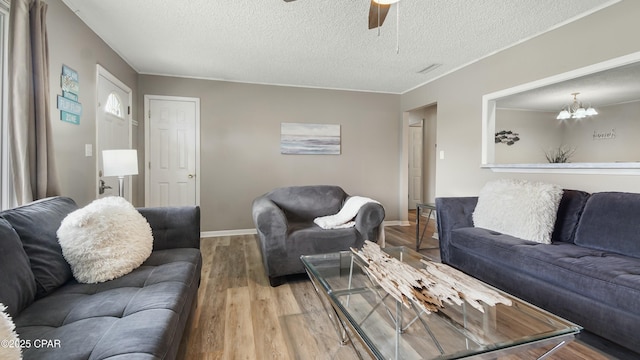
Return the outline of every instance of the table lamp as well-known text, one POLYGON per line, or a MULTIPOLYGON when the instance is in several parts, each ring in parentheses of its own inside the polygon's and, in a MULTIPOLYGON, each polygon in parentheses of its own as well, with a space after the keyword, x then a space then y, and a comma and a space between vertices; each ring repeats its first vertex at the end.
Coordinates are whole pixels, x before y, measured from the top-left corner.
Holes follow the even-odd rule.
POLYGON ((138 167, 137 150, 133 149, 120 149, 118 150, 103 150, 102 154, 103 166, 103 176, 117 176, 119 184, 119 196, 124 197, 124 176, 131 175, 138 175, 138 167))

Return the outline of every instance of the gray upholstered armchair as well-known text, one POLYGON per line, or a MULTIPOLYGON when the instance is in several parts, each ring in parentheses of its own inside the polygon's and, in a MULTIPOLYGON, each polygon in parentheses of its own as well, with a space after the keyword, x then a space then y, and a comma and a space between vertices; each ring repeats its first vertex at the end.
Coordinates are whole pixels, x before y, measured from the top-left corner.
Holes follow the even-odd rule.
POLYGON ((253 218, 258 234, 264 266, 271 285, 276 286, 282 283, 284 275, 304 273, 304 268, 299 256, 304 255, 326 253, 347 250, 351 247, 360 248, 365 240, 378 241, 379 231, 385 215, 383 207, 377 203, 367 203, 361 207, 355 219, 355 227, 324 230, 313 222, 314 218, 338 213, 349 196, 341 187, 321 185, 322 186, 305 186, 278 188, 255 199, 252 208, 253 218))

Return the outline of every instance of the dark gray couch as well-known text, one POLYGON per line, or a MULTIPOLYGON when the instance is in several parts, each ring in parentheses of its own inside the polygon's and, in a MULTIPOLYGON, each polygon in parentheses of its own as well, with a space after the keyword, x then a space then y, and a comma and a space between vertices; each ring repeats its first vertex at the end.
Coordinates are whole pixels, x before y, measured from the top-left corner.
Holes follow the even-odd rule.
POLYGON ((438 225, 442 261, 486 282, 582 326, 588 331, 640 353, 640 194, 608 192, 590 194, 581 191, 565 190, 559 208, 551 244, 541 244, 520 239, 485 229, 473 227, 472 216, 477 201, 477 197, 441 198, 436 199, 438 225))
POLYGON ((175 359, 187 319, 195 302, 200 279, 201 266, 199 212, 199 207, 163 208, 144 208, 139 210, 151 226, 154 238, 153 254, 137 269, 121 278, 97 284, 79 284, 73 279, 71 269, 64 259, 55 234, 64 216, 78 208, 70 198, 57 197, 46 199, 0 213, 0 302, 5 304, 16 325, 16 330, 25 347, 23 351, 24 359, 175 359))
POLYGON ((327 253, 347 250, 351 247, 360 248, 365 240, 377 241, 380 227, 385 216, 384 208, 380 204, 374 203, 365 204, 358 213, 355 219, 356 225, 352 228, 323 230, 313 222, 314 218, 338 213, 349 195, 339 186, 318 185, 316 186, 302 186, 278 188, 255 199, 252 206, 253 219, 257 230, 265 270, 273 287, 282 283, 284 275, 300 274, 305 272, 300 256, 305 255, 327 253))

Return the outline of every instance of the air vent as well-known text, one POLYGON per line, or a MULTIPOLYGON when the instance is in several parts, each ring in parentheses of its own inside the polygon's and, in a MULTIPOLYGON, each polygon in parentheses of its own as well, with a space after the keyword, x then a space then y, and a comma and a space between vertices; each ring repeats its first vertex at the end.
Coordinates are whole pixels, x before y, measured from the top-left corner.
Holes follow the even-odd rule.
POLYGON ((417 72, 420 74, 425 74, 441 66, 442 64, 435 63, 426 67, 419 71, 417 72))

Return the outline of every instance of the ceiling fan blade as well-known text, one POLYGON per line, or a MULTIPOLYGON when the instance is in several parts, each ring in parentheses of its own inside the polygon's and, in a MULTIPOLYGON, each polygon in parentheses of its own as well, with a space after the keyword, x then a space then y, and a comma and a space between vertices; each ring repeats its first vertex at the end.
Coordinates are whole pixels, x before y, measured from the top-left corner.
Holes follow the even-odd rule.
POLYGON ((296 0, 283 0, 286 2, 291 2, 296 0))
POLYGON ((369 15, 369 29, 373 29, 378 27, 382 25, 386 17, 391 5, 381 5, 371 0, 369 15), (379 10, 379 16, 377 15, 379 10))

